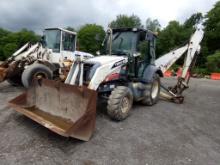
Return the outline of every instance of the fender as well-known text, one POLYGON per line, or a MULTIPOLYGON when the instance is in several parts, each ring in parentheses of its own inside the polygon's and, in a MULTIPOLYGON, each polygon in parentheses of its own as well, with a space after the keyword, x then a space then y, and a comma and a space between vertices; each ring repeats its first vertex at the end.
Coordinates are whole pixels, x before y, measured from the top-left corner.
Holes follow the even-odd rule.
POLYGON ((142 81, 145 83, 151 83, 153 81, 153 77, 156 72, 160 77, 163 77, 163 74, 161 70, 156 66, 152 64, 150 65, 148 65, 145 69, 143 74, 142 81))
POLYGON ((60 68, 59 64, 53 63, 51 63, 47 61, 38 60, 37 63, 43 64, 44 65, 51 69, 53 72, 60 68))

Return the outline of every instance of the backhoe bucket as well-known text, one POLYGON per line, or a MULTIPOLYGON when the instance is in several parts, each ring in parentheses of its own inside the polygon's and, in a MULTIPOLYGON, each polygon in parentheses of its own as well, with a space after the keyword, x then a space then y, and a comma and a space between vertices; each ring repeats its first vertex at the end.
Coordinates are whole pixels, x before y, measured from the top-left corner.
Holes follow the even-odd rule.
POLYGON ((93 133, 95 127, 96 111, 96 101, 97 95, 96 91, 83 87, 76 86, 65 84, 51 80, 42 79, 44 80, 35 80, 31 88, 26 92, 10 101, 9 104, 12 107, 17 111, 21 113, 44 126, 60 135, 67 137, 73 137, 81 140, 88 141, 93 133))

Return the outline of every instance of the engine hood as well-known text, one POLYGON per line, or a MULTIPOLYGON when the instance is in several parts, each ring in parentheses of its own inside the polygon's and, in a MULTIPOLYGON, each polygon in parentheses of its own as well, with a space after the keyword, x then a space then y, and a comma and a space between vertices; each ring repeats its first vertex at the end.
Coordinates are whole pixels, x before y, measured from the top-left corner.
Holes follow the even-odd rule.
POLYGON ((127 60, 127 57, 120 56, 116 56, 110 55, 112 56, 108 55, 102 55, 104 56, 99 56, 92 58, 91 58, 87 60, 86 61, 86 62, 91 63, 98 63, 102 65, 110 63, 119 61, 123 60, 127 60))

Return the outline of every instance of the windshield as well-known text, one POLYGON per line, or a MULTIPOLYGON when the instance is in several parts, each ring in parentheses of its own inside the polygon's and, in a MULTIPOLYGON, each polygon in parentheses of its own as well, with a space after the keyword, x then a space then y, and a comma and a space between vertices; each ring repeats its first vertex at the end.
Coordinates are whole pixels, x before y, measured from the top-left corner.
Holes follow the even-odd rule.
MULTIPOLYGON (((137 36, 135 32, 115 32, 112 37, 112 54, 115 55, 127 55, 132 52, 135 46, 136 42, 136 36, 137 36)), ((107 46, 107 51, 109 51, 109 47, 110 41, 108 40, 107 44, 106 48, 107 46)))
POLYGON ((61 31, 59 30, 46 30, 45 33, 45 43, 47 48, 52 49, 53 52, 60 52, 60 45, 61 35, 61 31))
POLYGON ((75 38, 76 38, 74 34, 66 33, 67 32, 62 32, 62 50, 67 51, 74 51, 75 49, 75 38))

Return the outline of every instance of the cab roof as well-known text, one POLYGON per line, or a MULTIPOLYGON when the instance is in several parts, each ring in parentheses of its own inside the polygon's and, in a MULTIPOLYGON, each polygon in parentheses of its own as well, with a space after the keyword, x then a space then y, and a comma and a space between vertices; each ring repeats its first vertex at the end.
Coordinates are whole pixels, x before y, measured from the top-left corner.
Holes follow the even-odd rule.
POLYGON ((44 30, 59 30, 72 34, 77 35, 77 33, 72 31, 67 30, 62 28, 47 28, 44 30))
POLYGON ((139 32, 147 32, 153 34, 156 38, 157 36, 157 34, 156 33, 146 29, 142 28, 113 28, 112 31, 115 32, 124 32, 128 31, 139 32))

